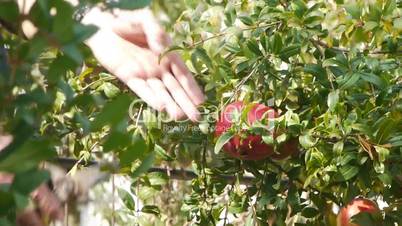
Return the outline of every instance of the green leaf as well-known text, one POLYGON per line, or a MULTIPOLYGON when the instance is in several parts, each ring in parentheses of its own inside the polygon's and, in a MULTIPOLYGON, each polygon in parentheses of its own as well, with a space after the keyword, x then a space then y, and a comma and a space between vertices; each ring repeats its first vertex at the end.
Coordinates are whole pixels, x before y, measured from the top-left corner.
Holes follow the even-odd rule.
POLYGON ((75 36, 73 42, 78 44, 84 42, 98 31, 98 27, 94 25, 86 25, 79 23, 75 24, 74 25, 73 30, 75 36))
POLYGON ((242 22, 242 23, 249 26, 253 25, 254 22, 253 21, 250 17, 246 16, 241 16, 237 18, 242 22))
POLYGON ((152 167, 155 157, 155 153, 153 152, 151 152, 141 163, 130 176, 134 179, 141 175, 141 174, 145 173, 152 167))
POLYGON ((19 14, 19 9, 17 4, 16 1, 9 0, 5 0, 0 3, 0 18, 9 22, 12 22, 17 21, 19 14))
POLYGON ((339 154, 343 151, 344 147, 344 143, 343 141, 339 141, 335 143, 333 147, 333 150, 334 152, 339 154))
POLYGON ((306 207, 302 210, 302 214, 301 212, 302 216, 303 216, 307 218, 312 218, 318 215, 320 212, 319 210, 313 207, 306 207))
POLYGON ((347 89, 353 86, 360 78, 360 73, 352 73, 354 74, 350 75, 345 79, 347 81, 343 82, 343 83, 340 88, 343 89, 347 89))
POLYGON ((256 56, 263 56, 263 54, 259 48, 258 43, 257 44, 256 40, 249 40, 246 44, 248 49, 253 52, 256 56))
POLYGON ((104 82, 99 88, 98 86, 98 90, 103 90, 103 91, 108 98, 113 98, 115 97, 121 92, 120 89, 113 84, 109 82, 104 82))
POLYGON ((390 153, 389 149, 379 146, 374 146, 376 151, 377 151, 379 159, 377 159, 381 162, 384 162, 388 157, 390 153))
POLYGON ((146 213, 152 214, 158 216, 160 215, 160 211, 158 207, 154 205, 145 205, 141 210, 141 212, 146 213))
POLYGON ((212 61, 208 55, 205 49, 198 47, 193 51, 192 58, 198 59, 203 63, 209 68, 212 69, 213 67, 212 61))
POLYGON ((167 153, 162 147, 157 144, 154 145, 154 150, 156 154, 162 158, 163 160, 168 161, 172 161, 176 159, 174 158, 167 153))
POLYGON ((296 1, 292 1, 292 8, 294 9, 295 13, 295 14, 298 18, 302 18, 307 9, 307 7, 305 3, 303 2, 305 1, 299 0, 294 0, 296 1))
POLYGON ((133 183, 130 188, 132 192, 136 194, 140 199, 145 201, 155 197, 159 192, 158 190, 152 187, 148 186, 142 186, 140 187, 142 188, 137 190, 137 186, 139 185, 135 185, 138 183, 133 183))
POLYGON ((289 58, 295 55, 299 54, 300 50, 300 45, 290 45, 290 46, 283 48, 280 52, 280 57, 283 61, 288 62, 289 62, 289 58))
POLYGON ((321 65, 317 64, 306 64, 303 69, 305 73, 309 73, 316 77, 320 83, 321 84, 325 87, 330 87, 330 82, 329 84, 327 73, 326 71, 321 65))
POLYGON ((118 189, 118 194, 120 198, 123 202, 126 207, 130 210, 135 211, 135 202, 131 194, 127 191, 123 189, 119 188, 118 189))
MULTIPOLYGON (((9 212, 15 205, 14 201, 13 194, 12 192, 4 191, 1 188, 0 190, 0 216, 3 216, 9 212)), ((3 225, 1 221, 2 218, 0 218, 0 225, 3 225)))
POLYGON ((359 19, 361 15, 362 11, 362 7, 360 6, 356 3, 350 3, 352 4, 345 5, 345 8, 348 14, 349 13, 352 17, 354 19, 359 19))
POLYGON ((385 89, 387 86, 387 82, 382 78, 374 74, 370 73, 368 73, 360 72, 360 76, 362 79, 375 85, 379 88, 381 89, 385 89))
POLYGON ((299 136, 299 142, 302 146, 302 147, 307 149, 313 147, 317 141, 310 135, 309 134, 306 134, 299 136))
POLYGON ((153 186, 157 186, 164 185, 168 183, 168 179, 169 179, 166 173, 158 172, 152 172, 147 174, 148 179, 152 187, 153 186))
POLYGON ((131 10, 143 8, 147 6, 151 3, 151 0, 120 0, 116 1, 107 1, 107 3, 108 7, 112 8, 116 8, 127 9, 131 10))
MULTIPOLYGON (((48 141, 38 139, 25 142, 23 145, 14 150, 6 157, 0 161, 0 171, 11 172, 17 173, 26 171, 30 170, 38 165, 40 161, 48 160, 54 157, 56 153, 53 145, 48 141)), ((1 151, 4 152, 5 150, 1 151)))
POLYGON ((126 94, 122 94, 118 96, 113 100, 105 105, 100 113, 96 116, 95 120, 91 123, 91 129, 92 131, 96 131, 100 129, 104 126, 108 124, 113 126, 117 124, 123 120, 128 114, 128 110, 130 105, 131 98, 127 95, 126 94))
POLYGON ((42 170, 31 170, 25 172, 17 173, 14 178, 11 188, 12 189, 17 192, 21 194, 28 195, 36 188, 41 184, 46 181, 50 179, 50 175, 48 171, 42 170))
POLYGON ((332 111, 334 110, 339 100, 339 90, 335 90, 335 91, 330 92, 328 96, 327 103, 329 110, 332 111))
POLYGON ((106 152, 114 151, 118 151, 125 148, 130 145, 131 141, 131 136, 129 133, 117 131, 112 131, 106 138, 104 143, 103 144, 103 151, 106 152))
POLYGON ((271 45, 271 51, 275 54, 276 54, 280 53, 283 47, 282 37, 277 33, 275 33, 271 39, 270 43, 271 45))
POLYGON ((218 139, 215 145, 214 150, 215 153, 218 154, 222 148, 234 135, 234 133, 232 132, 227 132, 223 134, 218 138, 218 139))
POLYGON ((363 211, 353 216, 352 217, 350 221, 359 225, 370 226, 376 226, 380 225, 381 219, 379 222, 379 219, 376 220, 376 218, 380 218, 379 216, 374 216, 379 214, 371 214, 367 212, 363 212, 363 211))
POLYGON ((342 176, 344 180, 349 180, 355 176, 356 176, 359 171, 359 167, 348 165, 344 165, 346 166, 341 167, 339 171, 342 176))
POLYGON ((139 136, 135 136, 133 139, 132 144, 125 150, 119 153, 119 158, 121 166, 128 166, 137 159, 144 155, 148 148, 143 138, 139 136))

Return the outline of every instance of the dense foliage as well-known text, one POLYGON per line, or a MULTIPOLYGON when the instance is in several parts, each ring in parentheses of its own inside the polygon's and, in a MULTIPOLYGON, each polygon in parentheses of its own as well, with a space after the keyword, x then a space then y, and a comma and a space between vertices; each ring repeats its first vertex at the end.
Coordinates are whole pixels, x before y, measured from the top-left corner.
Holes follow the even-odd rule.
MULTIPOLYGON (((335 225, 336 219, 333 206, 344 206, 357 196, 388 203, 380 212, 382 225, 402 225, 402 36, 402 2, 394 0, 348 1, 297 0, 293 1, 269 0, 215 1, 211 0, 155 1, 152 6, 174 38, 175 44, 169 51, 180 51, 187 65, 202 85, 208 98, 202 109, 205 118, 201 123, 170 122, 160 113, 153 111, 137 99, 118 81, 98 65, 82 41, 96 31, 95 27, 82 25, 72 19, 75 8, 61 0, 39 0, 28 15, 20 15, 15 1, 0 1, 0 17, 18 27, 24 19, 30 19, 40 30, 30 41, 3 29, 1 44, 5 46, 9 55, 8 66, 0 67, 0 127, 3 133, 13 134, 15 138, 12 144, 0 153, 0 171, 15 172, 17 178, 11 186, 0 191, 0 222, 12 221, 15 210, 23 208, 28 202, 28 193, 50 176, 37 167, 42 160, 51 160, 58 156, 73 157, 80 161, 73 170, 89 159, 118 161, 120 167, 108 169, 132 178, 132 192, 140 197, 146 205, 142 209, 143 213, 156 215, 151 224, 183 224, 187 221, 201 225, 213 225, 220 221, 228 224, 227 215, 246 216, 241 225, 259 223, 263 225, 335 225), (235 126, 228 132, 261 134, 265 143, 277 146, 293 138, 299 138, 299 152, 297 156, 282 160, 241 161, 230 157, 220 150, 226 140, 214 137, 214 125, 220 109, 236 100, 261 103, 276 109, 280 115, 275 121, 275 128, 283 132, 275 138, 260 125, 249 126, 246 122, 235 126), (175 186, 180 192, 173 191, 168 175, 161 173, 146 173, 151 166, 192 169, 198 176, 190 183, 180 183, 175 186), (253 176, 252 183, 246 183, 244 179, 246 173, 253 176), (179 197, 173 205, 164 195, 179 197), (153 199, 159 193, 161 201, 153 199), (52 8, 58 9, 56 14, 51 13, 52 8), (158 209, 162 205, 169 207, 158 209)), ((119 191, 127 207, 125 214, 139 217, 134 202, 124 189, 119 191)), ((122 1, 104 7, 136 8, 135 2, 143 4, 147 1, 122 1)), ((363 225, 380 225, 367 215, 357 215, 356 219, 363 225)))

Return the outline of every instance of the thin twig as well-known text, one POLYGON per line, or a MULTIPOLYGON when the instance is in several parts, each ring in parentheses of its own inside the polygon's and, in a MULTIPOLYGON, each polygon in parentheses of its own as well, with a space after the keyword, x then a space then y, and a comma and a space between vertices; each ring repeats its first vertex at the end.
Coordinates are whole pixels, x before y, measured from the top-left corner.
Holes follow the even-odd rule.
MULTIPOLYGON (((182 180, 191 180, 199 177, 198 176, 195 172, 194 172, 190 170, 180 169, 176 169, 172 168, 174 169, 169 169, 170 175, 169 179, 182 180)), ((75 159, 59 157, 55 160, 57 164, 64 168, 64 169, 69 170, 75 165, 76 161, 75 159)), ((248 185, 252 184, 255 179, 255 177, 251 176, 243 176, 241 179, 240 183, 247 185, 248 185)), ((230 175, 219 175, 218 177, 228 182, 229 183, 236 181, 236 176, 230 175)), ((147 172, 156 172, 163 173, 167 174, 166 168, 157 167, 153 167, 147 172)), ((102 164, 99 163, 95 161, 87 161, 85 166, 97 166, 101 167, 102 164)), ((117 165, 117 163, 110 163, 112 164, 107 164, 110 165, 117 165)))
MULTIPOLYGON (((351 50, 346 48, 338 47, 332 47, 330 46, 326 43, 320 40, 310 39, 311 42, 316 45, 319 45, 326 48, 331 49, 342 52, 347 53, 351 52, 351 50)), ((377 55, 386 54, 393 54, 394 52, 379 50, 374 50, 370 51, 369 49, 365 49, 361 51, 358 52, 363 54, 364 52, 369 51, 366 53, 374 55, 379 54, 377 55)), ((395 54, 402 54, 402 50, 398 50, 400 51, 395 51, 395 54)))
MULTIPOLYGON (((209 37, 201 40, 192 44, 187 47, 192 48, 193 48, 206 42, 207 41, 227 35, 231 33, 226 31, 228 30, 226 28, 225 31, 222 32, 209 37)), ((241 31, 256 30, 254 29, 265 28, 270 27, 281 23, 281 21, 278 21, 268 24, 253 26, 245 28, 240 29, 241 31)))
POLYGON ((228 213, 230 200, 230 194, 233 192, 235 181, 234 179, 232 183, 230 186, 231 186, 228 192, 229 200, 226 202, 225 207, 224 225, 222 226, 226 226, 228 213))

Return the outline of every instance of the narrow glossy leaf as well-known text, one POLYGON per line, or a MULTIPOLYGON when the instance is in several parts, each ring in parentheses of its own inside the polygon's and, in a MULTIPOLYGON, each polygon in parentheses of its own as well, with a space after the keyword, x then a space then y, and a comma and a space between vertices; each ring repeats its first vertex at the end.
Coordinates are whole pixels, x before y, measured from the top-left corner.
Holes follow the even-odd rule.
POLYGON ((345 8, 347 12, 351 15, 353 19, 359 19, 361 15, 362 12, 360 11, 362 10, 361 6, 360 6, 356 3, 351 3, 347 5, 346 4, 345 8))
POLYGON ((273 38, 272 36, 270 43, 271 41, 272 51, 275 55, 276 54, 280 53, 283 47, 282 37, 277 33, 273 35, 273 38))
POLYGON ((327 103, 328 107, 330 111, 333 111, 339 100, 339 90, 335 90, 335 91, 330 92, 328 96, 327 103))
POLYGON ((378 87, 378 88, 383 89, 385 88, 387 84, 385 80, 382 78, 374 74, 370 73, 360 73, 361 75, 360 77, 364 80, 373 84, 378 87))
POLYGON ((119 155, 120 164, 123 166, 129 166, 132 162, 141 157, 142 157, 147 150, 147 146, 143 138, 139 136, 135 136, 137 137, 134 137, 131 145, 125 150, 120 152, 119 155))
POLYGON ((196 59, 198 59, 203 63, 209 68, 213 68, 213 66, 212 62, 205 49, 199 47, 194 50, 193 55, 196 59))
POLYGON ((263 56, 263 55, 260 49, 259 48, 258 43, 254 40, 249 40, 246 44, 248 49, 253 52, 256 56, 263 56))
POLYGON ((154 149, 155 153, 163 159, 163 160, 168 161, 172 161, 175 159, 167 153, 162 147, 157 144, 155 144, 154 149))
POLYGON ((253 25, 253 20, 249 17, 245 16, 242 16, 238 17, 243 24, 244 22, 244 24, 249 26, 253 25))
POLYGON ((91 127, 92 131, 95 131, 100 129, 104 126, 108 124, 113 126, 114 125, 118 123, 127 116, 131 98, 127 95, 123 94, 118 96, 113 100, 105 105, 101 112, 96 116, 95 120, 91 123, 91 127))
POLYGON ((130 193, 123 189, 119 188, 118 190, 118 194, 120 198, 123 202, 126 207, 130 210, 136 211, 135 210, 135 202, 131 194, 130 193))
POLYGON ((290 45, 290 46, 283 48, 280 52, 280 58, 285 61, 288 62, 289 62, 289 58, 299 53, 300 51, 300 45, 290 45))
POLYGON ((389 149, 379 146, 375 146, 375 150, 377 151, 379 160, 380 162, 384 162, 388 157, 390 153, 389 149))
POLYGON ((124 9, 129 9, 131 10, 143 8, 147 6, 151 3, 151 0, 120 0, 118 1, 109 1, 107 2, 109 7, 113 8, 114 7, 124 9))
POLYGON ((299 141, 302 146, 303 147, 307 149, 313 147, 315 145, 316 141, 315 139, 308 134, 304 134, 306 135, 303 135, 299 137, 299 141))
POLYGON ((340 168, 340 172, 344 180, 349 180, 355 176, 356 176, 359 171, 359 167, 348 165, 346 165, 340 168))
POLYGON ((234 135, 234 133, 232 132, 227 132, 223 134, 222 134, 218 139, 215 145, 214 150, 214 151, 216 154, 219 153, 222 148, 234 135))
POLYGON ((11 186, 11 189, 20 193, 21 194, 28 195, 36 188, 41 184, 50 179, 50 175, 48 171, 40 170, 31 170, 25 172, 17 173, 14 178, 13 182, 11 186))
POLYGON ((136 178, 142 174, 147 172, 152 166, 155 158, 155 153, 153 152, 151 152, 141 163, 139 167, 137 167, 135 171, 131 174, 131 178, 135 179, 136 178))
POLYGON ((141 212, 146 213, 147 213, 159 216, 160 215, 160 211, 158 207, 154 205, 145 205, 141 210, 141 212))
POLYGON ((341 89, 347 89, 353 86, 360 78, 360 74, 358 73, 354 73, 351 75, 347 75, 346 82, 343 83, 341 87, 341 89))
POLYGON ((169 178, 168 177, 166 173, 158 172, 152 172, 147 174, 147 177, 152 187, 153 186, 163 185, 167 184, 169 178))

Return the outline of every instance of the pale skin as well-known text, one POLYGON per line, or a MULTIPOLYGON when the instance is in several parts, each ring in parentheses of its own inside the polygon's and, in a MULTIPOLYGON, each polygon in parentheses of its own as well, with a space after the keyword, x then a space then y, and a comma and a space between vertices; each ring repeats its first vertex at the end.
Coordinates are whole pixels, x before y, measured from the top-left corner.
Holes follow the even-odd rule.
MULTIPOLYGON (((95 7, 84 16, 82 23, 96 25, 99 29, 92 37, 85 42, 91 49, 94 55, 100 64, 124 83, 139 97, 150 106, 159 111, 166 111, 172 119, 181 119, 186 118, 196 122, 201 116, 196 107, 204 102, 204 95, 193 76, 177 53, 169 53, 159 61, 159 57, 171 44, 170 38, 160 25, 150 10, 145 9, 130 11, 121 10, 103 11, 95 7)), ((63 215, 58 200, 46 186, 42 185, 30 195, 41 210, 39 214, 32 210, 28 210, 20 214, 17 220, 21 226, 28 222, 34 226, 39 226, 43 225, 42 217, 46 215, 53 219, 61 219, 63 215)), ((29 38, 33 37, 37 30, 30 21, 23 21, 22 26, 23 33, 29 38)), ((18 0, 19 7, 21 12, 27 14, 36 0, 18 0)), ((0 135, 0 152, 13 137, 0 135)), ((0 173, 0 183, 11 183, 12 175, 0 173)), ((66 0, 76 6, 77 0, 66 0)))
MULTIPOLYGON (((91 49, 100 64, 123 82, 138 96, 151 107, 159 111, 166 111, 171 118, 176 120, 185 118, 186 117, 193 121, 197 121, 201 115, 196 107, 204 102, 204 95, 194 78, 180 57, 177 53, 170 53, 164 56, 159 63, 159 55, 165 51, 171 43, 170 38, 160 25, 152 13, 149 9, 133 10, 134 11, 123 10, 103 11, 99 8, 95 7, 86 14, 82 21, 85 24, 90 24, 95 25, 99 28, 98 32, 85 42, 91 49)), ((36 33, 36 29, 29 21, 23 22, 23 31, 28 37, 32 37, 36 33)), ((27 8, 30 4, 25 3, 25 7, 20 9, 28 12, 27 8)), ((33 0, 28 1, 32 3, 33 0)))

